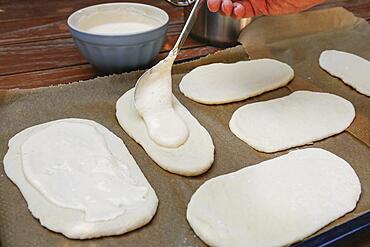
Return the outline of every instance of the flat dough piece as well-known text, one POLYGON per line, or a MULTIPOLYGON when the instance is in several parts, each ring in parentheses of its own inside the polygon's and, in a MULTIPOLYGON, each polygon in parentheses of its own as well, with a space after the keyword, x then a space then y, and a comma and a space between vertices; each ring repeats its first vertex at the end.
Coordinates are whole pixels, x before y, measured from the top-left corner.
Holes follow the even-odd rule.
POLYGON ((9 149, 4 158, 4 168, 7 175, 19 188, 28 205, 28 207, 34 217, 40 220, 41 225, 53 231, 61 233, 69 238, 76 239, 86 239, 104 236, 117 235, 131 231, 147 224, 155 214, 157 208, 158 202, 157 196, 124 144, 123 141, 103 126, 91 120, 77 119, 63 119, 38 125, 25 129, 9 140, 9 149), (106 221, 86 222, 84 212, 79 210, 60 207, 50 201, 46 198, 25 179, 22 166, 21 147, 24 141, 36 132, 45 128, 52 124, 61 121, 88 124, 96 128, 104 137, 109 149, 116 158, 122 160, 127 166, 133 179, 140 185, 148 188, 148 192, 144 201, 138 205, 134 205, 126 210, 123 214, 111 220, 106 221))
POLYGON ((352 87, 359 92, 367 96, 370 96, 370 61, 367 60, 359 56, 350 53, 334 50, 327 50, 322 52, 320 56, 319 61, 320 66, 330 74, 341 79, 344 83, 352 87))
POLYGON ((355 116, 355 110, 352 103, 343 98, 332 94, 307 91, 297 91, 287 96, 267 101, 248 104, 241 107, 234 112, 230 121, 229 126, 232 132, 239 138, 257 150, 268 153, 275 152, 298 146, 309 144, 315 141, 320 140, 339 133, 345 130, 351 123, 355 116))
POLYGON ((231 64, 216 63, 202 66, 196 68, 184 76, 179 86, 182 93, 189 98, 200 103, 207 104, 220 104, 239 101, 285 86, 294 78, 294 70, 287 64, 271 59, 256 59, 258 60, 242 61, 231 64))
POLYGON ((301 240, 317 231, 331 222, 354 209, 361 193, 361 187, 360 182, 355 172, 347 162, 339 157, 325 150, 316 148, 309 148, 301 150, 293 151, 288 154, 224 175, 206 181, 193 195, 188 205, 187 212, 187 219, 196 234, 206 243, 211 246, 285 246, 301 240))
POLYGON ((170 172, 186 176, 193 176, 201 174, 208 170, 212 165, 214 158, 214 147, 212 139, 207 131, 175 97, 173 99, 173 106, 178 115, 182 117, 186 124, 189 130, 189 136, 186 142, 178 148, 166 148, 155 143, 149 136, 147 132, 146 126, 143 120, 137 112, 134 103, 134 89, 131 89, 122 96, 116 103, 116 115, 119 122, 122 127, 136 142, 140 144, 151 158, 162 168, 170 172))

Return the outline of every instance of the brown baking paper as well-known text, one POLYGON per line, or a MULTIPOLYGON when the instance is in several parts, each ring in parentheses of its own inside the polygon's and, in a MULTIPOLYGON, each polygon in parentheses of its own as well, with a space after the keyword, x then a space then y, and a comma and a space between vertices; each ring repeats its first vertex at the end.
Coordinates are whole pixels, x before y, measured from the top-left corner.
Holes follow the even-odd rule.
POLYGON ((370 97, 361 94, 345 84, 341 80, 330 75, 320 68, 318 61, 322 51, 330 49, 344 51, 356 54, 370 60, 370 25, 363 19, 355 17, 355 16, 341 7, 277 17, 265 17, 256 19, 250 26, 243 31, 239 38, 240 41, 244 46, 252 59, 266 57, 274 58, 287 63, 292 66, 295 72, 295 80, 287 86, 291 91, 302 90, 322 91, 339 95, 351 101, 354 105, 356 109, 356 118, 354 122, 350 127, 348 131, 360 140, 370 146, 370 97))
MULTIPOLYGON (((233 135, 227 125, 233 112, 239 107, 247 103, 271 99, 289 94, 292 90, 286 87, 241 102, 215 106, 210 106, 199 104, 183 96, 178 89, 179 81, 186 72, 199 65, 215 62, 232 62, 248 59, 243 48, 239 46, 196 61, 174 66, 174 93, 178 98, 210 133, 212 137, 216 148, 215 161, 211 169, 203 175, 195 177, 183 177, 166 172, 154 163, 139 145, 128 136, 120 127, 115 117, 115 103, 118 98, 129 89, 133 87, 137 79, 143 73, 141 71, 101 78, 53 87, 27 90, 0 91, 0 158, 4 156, 7 150, 7 141, 18 132, 30 126, 58 119, 71 117, 91 119, 103 125, 112 131, 123 140, 157 194, 159 199, 159 206, 156 214, 152 221, 146 226, 121 236, 110 237, 81 241, 68 239, 62 235, 43 228, 27 209, 27 205, 18 189, 6 176, 3 169, 3 165, 0 166, 0 235, 1 243, 5 246, 139 246, 205 246, 191 229, 186 220, 186 206, 195 190, 205 181, 216 176, 238 170, 246 166, 252 165, 282 155, 288 151, 271 154, 267 154, 256 151, 233 135)), ((311 146, 324 148, 334 153, 348 161, 356 171, 362 183, 362 196, 355 211, 327 226, 332 227, 357 216, 369 209, 369 189, 370 181, 368 177, 370 155, 369 148, 355 136, 347 131, 333 137, 317 142, 311 146)), ((298 74, 293 83, 297 84, 300 78, 298 74)))

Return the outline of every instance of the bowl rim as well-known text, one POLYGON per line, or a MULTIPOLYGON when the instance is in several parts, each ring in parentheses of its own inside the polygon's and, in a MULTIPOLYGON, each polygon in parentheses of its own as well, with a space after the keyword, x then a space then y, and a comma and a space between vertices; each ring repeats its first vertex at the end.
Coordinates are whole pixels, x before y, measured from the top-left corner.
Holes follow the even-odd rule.
POLYGON ((89 35, 97 37, 131 37, 150 33, 155 32, 167 26, 169 22, 169 16, 167 12, 160 8, 152 5, 139 3, 123 2, 114 2, 110 3, 106 3, 93 5, 82 8, 75 11, 71 14, 69 16, 67 20, 67 26, 72 30, 81 34, 89 35), (101 6, 106 6, 108 5, 126 5, 142 7, 144 6, 147 7, 154 9, 164 14, 165 18, 165 22, 159 26, 152 29, 146 30, 148 31, 135 32, 127 34, 101 34, 93 33, 86 31, 80 29, 73 25, 71 22, 72 17, 76 15, 78 13, 87 9, 94 8, 101 6))

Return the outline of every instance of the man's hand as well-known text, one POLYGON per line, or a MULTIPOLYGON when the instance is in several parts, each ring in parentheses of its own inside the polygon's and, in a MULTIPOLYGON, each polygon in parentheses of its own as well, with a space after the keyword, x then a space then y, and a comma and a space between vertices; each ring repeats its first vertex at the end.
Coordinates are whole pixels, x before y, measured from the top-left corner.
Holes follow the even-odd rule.
POLYGON ((324 1, 325 0, 207 0, 208 7, 211 12, 216 12, 221 11, 224 15, 231 16, 238 18, 250 17, 262 15, 280 15, 303 11, 303 10, 307 9, 324 1))

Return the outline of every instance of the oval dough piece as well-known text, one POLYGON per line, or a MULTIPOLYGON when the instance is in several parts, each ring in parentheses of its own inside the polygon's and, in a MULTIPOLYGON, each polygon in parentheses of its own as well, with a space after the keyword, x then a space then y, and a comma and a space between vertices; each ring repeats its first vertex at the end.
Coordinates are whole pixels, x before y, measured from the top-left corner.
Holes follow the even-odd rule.
POLYGON ((332 94, 307 91, 297 91, 287 96, 267 101, 248 104, 237 109, 233 114, 229 124, 231 131, 239 138, 255 149, 259 151, 270 153, 279 151, 294 147, 312 143, 314 141, 320 140, 339 133, 345 130, 351 123, 355 116, 355 111, 352 103, 338 96, 332 94))
POLYGON ((182 93, 189 98, 200 103, 207 104, 221 104, 243 100, 287 85, 294 77, 294 71, 289 65, 272 59, 256 59, 258 60, 244 61, 231 64, 217 63, 197 67, 189 73, 184 76, 179 86, 182 93))
POLYGON ((25 129, 9 140, 9 149, 4 158, 4 168, 7 175, 18 187, 26 201, 29 209, 34 217, 40 220, 41 225, 53 231, 61 233, 69 238, 78 239, 83 239, 122 234, 133 230, 145 225, 151 220, 155 213, 157 208, 158 202, 157 196, 126 147, 123 141, 103 126, 91 120, 77 119, 63 119, 38 125, 25 129), (111 220, 90 222, 85 220, 85 213, 80 210, 62 207, 58 206, 50 201, 39 191, 29 183, 24 174, 23 169, 21 153, 21 147, 23 143, 36 133, 46 128, 55 123, 62 123, 60 122, 79 123, 89 125, 94 127, 97 131, 101 133, 105 140, 108 148, 112 155, 125 164, 129 169, 130 176, 134 179, 138 186, 146 187, 148 190, 144 199, 137 204, 127 207, 123 214, 111 220))
POLYGON ((365 95, 370 96, 370 61, 367 60, 359 56, 350 53, 334 50, 327 50, 322 52, 320 56, 319 61, 320 66, 330 74, 341 79, 344 83, 352 87, 359 92, 365 95))
POLYGON ((189 129, 189 136, 186 142, 178 148, 166 148, 155 143, 149 136, 147 132, 146 126, 142 118, 138 114, 134 105, 134 89, 131 89, 122 96, 116 103, 116 115, 119 122, 122 127, 137 143, 141 145, 150 157, 162 168, 170 172, 186 176, 193 176, 201 174, 208 170, 212 164, 214 159, 214 147, 212 139, 207 131, 175 97, 173 99, 173 106, 178 115, 182 117, 189 129))
POLYGON ((224 175, 206 181, 193 195, 188 205, 187 212, 187 218, 195 233, 206 243, 211 246, 285 246, 298 241, 314 233, 331 222, 354 209, 361 193, 361 188, 359 180, 353 169, 346 161, 335 155, 322 149, 308 148, 308 149, 293 151, 288 154, 224 175))

